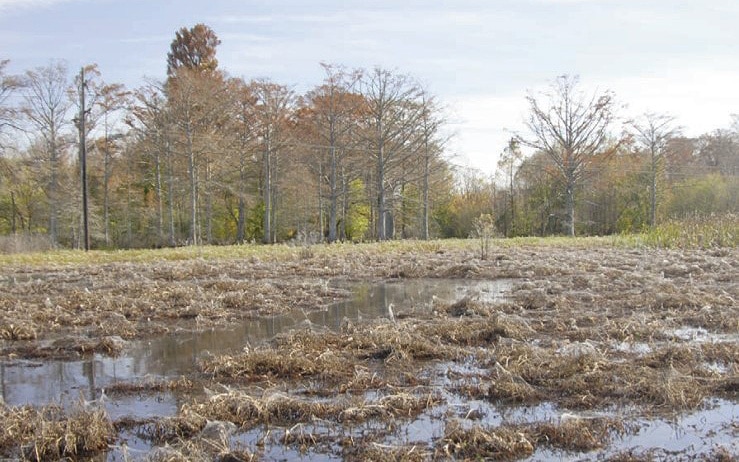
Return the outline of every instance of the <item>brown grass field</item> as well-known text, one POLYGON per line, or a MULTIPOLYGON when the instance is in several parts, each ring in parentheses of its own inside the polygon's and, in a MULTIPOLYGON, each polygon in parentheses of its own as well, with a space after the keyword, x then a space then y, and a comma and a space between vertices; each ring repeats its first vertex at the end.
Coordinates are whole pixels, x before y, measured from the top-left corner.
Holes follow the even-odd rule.
POLYGON ((6 368, 27 364, 125 356, 130 346, 157 337, 226 330, 251 320, 292 313, 316 313, 351 295, 352 283, 415 280, 510 281, 510 289, 502 300, 471 296, 431 303, 425 308, 397 303, 393 315, 344 320, 338 329, 303 323, 266 341, 247 342, 236 352, 199 355, 193 370, 174 377, 151 378, 108 384, 108 399, 177 395, 177 412, 171 415, 112 417, 105 405, 81 401, 73 406, 50 403, 0 404, 0 457, 28 460, 271 460, 310 456, 310 460, 402 461, 473 460, 736 460, 739 373, 739 250, 734 247, 662 249, 606 238, 570 239, 494 241, 487 259, 481 259, 477 241, 443 241, 300 247, 285 246, 178 249, 141 252, 62 252, 2 257, 0 279, 0 363, 6 368), (701 412, 708 414, 719 405, 731 412, 712 428, 713 446, 672 450, 661 440, 650 446, 629 444, 655 422, 675 422, 701 412))

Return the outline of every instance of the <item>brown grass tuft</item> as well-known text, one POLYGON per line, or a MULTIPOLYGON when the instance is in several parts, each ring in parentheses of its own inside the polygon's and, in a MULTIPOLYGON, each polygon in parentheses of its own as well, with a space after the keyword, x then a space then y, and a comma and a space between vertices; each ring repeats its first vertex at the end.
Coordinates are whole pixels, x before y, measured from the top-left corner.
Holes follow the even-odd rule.
POLYGON ((444 436, 437 444, 436 456, 439 457, 469 460, 510 460, 519 459, 531 455, 534 451, 534 445, 527 434, 514 427, 503 427, 487 430, 477 426, 467 429, 463 428, 458 422, 452 422, 447 425, 444 436))
POLYGON ((8 407, 0 406, 0 419, 3 423, 0 433, 0 454, 9 457, 19 457, 36 461, 89 457, 104 453, 115 438, 115 430, 105 410, 100 408, 88 408, 81 404, 67 413, 59 406, 48 406, 41 408, 34 408, 29 406, 17 407, 8 407))

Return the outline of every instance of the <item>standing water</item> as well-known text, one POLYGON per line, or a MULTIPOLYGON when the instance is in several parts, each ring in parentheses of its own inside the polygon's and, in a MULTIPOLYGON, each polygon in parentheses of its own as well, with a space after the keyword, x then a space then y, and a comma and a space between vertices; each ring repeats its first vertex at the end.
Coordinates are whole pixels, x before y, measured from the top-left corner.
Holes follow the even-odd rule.
MULTIPOLYGON (((239 352, 247 345, 266 341, 278 334, 303 325, 311 325, 338 330, 345 318, 356 322, 387 316, 392 312, 432 310, 436 303, 450 303, 468 296, 489 302, 502 298, 511 285, 510 280, 477 281, 438 279, 422 279, 387 282, 377 284, 365 283, 346 285, 352 294, 349 299, 332 304, 327 309, 308 313, 299 311, 279 316, 249 320, 227 329, 192 332, 177 332, 152 340, 131 342, 119 357, 113 358, 98 355, 79 361, 24 361, 0 362, 0 395, 6 404, 15 406, 29 404, 35 405, 60 404, 67 406, 82 399, 90 401, 99 398, 102 390, 117 382, 134 382, 170 379, 193 372, 198 359, 205 355, 218 355, 239 352)), ((160 396, 146 401, 129 402, 130 398, 106 403, 112 418, 133 413, 138 417, 170 415, 175 413, 179 405, 175 397, 160 396)))

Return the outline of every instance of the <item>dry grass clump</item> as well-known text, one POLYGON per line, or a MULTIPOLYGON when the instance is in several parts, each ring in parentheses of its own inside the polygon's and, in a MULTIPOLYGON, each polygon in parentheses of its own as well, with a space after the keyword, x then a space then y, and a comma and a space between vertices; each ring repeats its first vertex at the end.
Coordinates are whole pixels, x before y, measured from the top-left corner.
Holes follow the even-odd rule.
POLYGON ((382 322, 374 323, 369 327, 363 326, 345 337, 346 343, 346 348, 350 349, 360 359, 382 360, 385 364, 401 364, 416 361, 426 361, 436 359, 447 359, 451 356, 456 356, 456 351, 450 350, 423 333, 414 322, 404 321, 396 323, 382 322))
POLYGON ((316 341, 322 337, 317 333, 309 348, 307 343, 299 342, 300 338, 305 338, 305 333, 294 333, 295 343, 282 341, 276 345, 263 345, 236 355, 225 355, 204 359, 200 365, 202 371, 216 378, 241 379, 251 381, 261 381, 279 378, 284 379, 316 378, 333 381, 350 377, 354 374, 353 364, 332 351, 328 337, 321 345, 316 341))
POLYGON ((29 406, 17 407, 0 406, 0 419, 2 426, 0 433, 0 454, 7 457, 17 457, 38 461, 47 460, 72 459, 95 456, 108 450, 108 446, 115 439, 115 430, 105 410, 101 408, 86 408, 81 403, 79 407, 68 412, 57 406, 48 406, 41 408, 34 408, 29 406))
MULTIPOLYGON (((308 329, 297 330, 277 337, 271 343, 255 347, 237 355, 225 355, 206 359, 201 362, 201 370, 215 378, 224 378, 260 381, 277 378, 286 379, 314 378, 331 383, 349 383, 349 387, 358 387, 357 367, 363 367, 363 363, 379 361, 386 365, 404 365, 436 359, 450 359, 465 355, 455 346, 438 342, 441 331, 447 337, 454 334, 436 325, 419 323, 409 320, 403 320, 396 323, 385 321, 370 321, 360 326, 348 324, 341 333, 308 329)), ((363 383, 377 383, 365 376, 361 378, 363 383)), ((480 330, 472 335, 481 336, 480 330)), ((458 332, 466 331, 462 326, 458 332)))
POLYGON ((584 452, 602 448, 606 446, 614 434, 624 434, 626 430, 623 421, 611 418, 575 418, 567 418, 556 424, 550 422, 534 424, 529 430, 538 444, 574 452, 584 452))
POLYGON ((575 418, 563 420, 559 423, 538 423, 523 425, 507 425, 487 429, 476 425, 466 429, 457 421, 450 422, 445 429, 445 434, 437 444, 436 455, 471 460, 509 460, 520 459, 531 455, 538 447, 550 447, 572 452, 587 452, 605 447, 615 434, 623 434, 626 430, 623 423, 617 419, 603 418, 586 419, 575 418))
POLYGON ((512 403, 532 403, 537 402, 543 399, 543 395, 533 386, 529 383, 521 376, 508 370, 499 363, 496 363, 489 383, 484 391, 481 390, 481 395, 495 402, 512 403))
POLYGON ((310 358, 287 354, 277 350, 267 349, 243 353, 235 356, 225 355, 204 360, 201 364, 202 371, 216 378, 240 378, 252 381, 266 380, 272 378, 294 378, 314 376, 323 372, 321 365, 313 362, 310 358))
POLYGON ((249 428, 259 424, 292 424, 309 421, 314 418, 325 418, 338 414, 340 409, 336 404, 320 402, 313 400, 304 400, 282 393, 268 393, 261 397, 255 397, 245 392, 237 390, 232 390, 227 392, 213 395, 204 403, 195 403, 182 408, 188 412, 212 420, 229 421, 243 428, 249 428))
POLYGON ((530 456, 534 451, 534 443, 526 433, 517 428, 504 426, 488 430, 478 426, 467 429, 454 420, 446 426, 445 434, 437 444, 435 454, 437 458, 448 458, 468 460, 512 460, 530 456))
POLYGON ((715 446, 708 454, 689 455, 681 456, 681 455, 661 449, 651 449, 639 451, 632 449, 621 451, 604 459, 608 462, 651 462, 665 460, 677 460, 681 461, 685 460, 707 462, 737 462, 737 456, 730 450, 722 446, 715 446))
POLYGON ((20 324, 12 322, 7 319, 2 319, 0 322, 0 339, 9 340, 33 340, 37 338, 38 334, 34 326, 30 323, 21 321, 20 324))
POLYGON ((319 401, 314 399, 302 399, 280 392, 270 392, 258 397, 239 390, 230 391, 213 395, 206 402, 190 404, 183 407, 184 415, 192 415, 201 416, 209 420, 217 420, 231 422, 243 428, 250 428, 259 424, 288 425, 312 421, 316 419, 341 422, 362 422, 372 419, 385 419, 411 417, 426 409, 439 404, 442 400, 436 393, 430 393, 420 396, 406 392, 400 392, 383 396, 376 400, 353 404, 344 399, 319 401))
POLYGON ((145 380, 137 382, 116 382, 109 385, 105 389, 107 394, 119 396, 140 393, 158 393, 170 391, 185 391, 194 389, 194 383, 184 375, 179 378, 171 380, 145 380))
MULTIPOLYGON (((706 366, 705 356, 700 354, 700 348, 681 347, 657 351, 643 357, 632 358, 627 361, 604 354, 588 344, 571 343, 557 349, 536 347, 524 344, 498 345, 494 353, 495 361, 488 370, 487 376, 473 384, 456 384, 455 389, 464 395, 504 403, 523 403, 530 404, 543 401, 555 402, 567 407, 578 409, 617 404, 635 403, 677 409, 695 409, 707 397, 716 392, 731 392, 732 384, 728 376, 706 366)), ((722 359, 733 348, 727 347, 720 349, 722 359)))
POLYGON ((140 433, 150 440, 159 443, 170 443, 189 439, 194 437, 200 433, 205 427, 207 423, 207 419, 203 416, 193 411, 187 406, 183 406, 178 415, 176 416, 157 419, 145 425, 140 433))
POLYGON ((216 440, 200 437, 201 438, 179 440, 161 447, 157 447, 151 450, 146 456, 145 461, 150 462, 248 462, 259 460, 258 456, 244 449, 235 449, 231 448, 229 442, 224 439, 216 440))
POLYGON ((14 351, 18 354, 26 358, 40 358, 45 359, 79 357, 88 356, 98 353, 113 357, 118 356, 123 350, 126 344, 124 340, 117 336, 107 336, 100 338, 72 337, 65 337, 57 339, 49 344, 43 345, 35 343, 27 343, 15 346, 14 351))
POLYGON ((352 446, 344 449, 342 456, 346 461, 355 462, 422 462, 430 460, 432 455, 431 451, 423 447, 415 445, 411 445, 393 446, 372 442, 366 445, 352 446))
POLYGON ((655 369, 647 367, 631 368, 629 372, 635 374, 631 380, 624 384, 623 391, 625 397, 637 402, 647 403, 656 406, 662 406, 674 409, 693 409, 699 406, 712 390, 705 387, 696 377, 681 373, 673 368, 655 369))
POLYGON ((401 392, 394 394, 386 395, 375 401, 369 402, 364 402, 355 406, 349 406, 340 411, 338 420, 341 422, 363 422, 372 419, 390 419, 407 417, 411 417, 426 409, 438 404, 443 401, 439 396, 433 393, 423 396, 417 396, 409 393, 401 392))
POLYGON ((437 339, 447 345, 469 347, 492 347, 502 339, 526 340, 535 332, 524 319, 518 316, 496 313, 489 316, 475 316, 458 319, 445 320, 445 322, 433 322, 418 325, 418 331, 431 338, 437 339))

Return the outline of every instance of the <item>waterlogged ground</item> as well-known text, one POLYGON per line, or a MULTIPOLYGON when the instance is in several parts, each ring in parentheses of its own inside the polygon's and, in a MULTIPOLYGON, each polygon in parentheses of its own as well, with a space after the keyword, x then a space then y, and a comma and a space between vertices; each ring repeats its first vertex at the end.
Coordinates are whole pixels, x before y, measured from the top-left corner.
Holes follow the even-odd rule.
POLYGON ((739 373, 739 252, 735 249, 681 251, 618 247, 603 241, 577 240, 567 244, 500 246, 482 261, 473 242, 299 248, 239 256, 189 259, 77 264, 9 264, 0 273, 0 380, 2 387, 0 457, 43 459, 92 457, 98 460, 614 460, 735 460, 739 450, 739 373))

